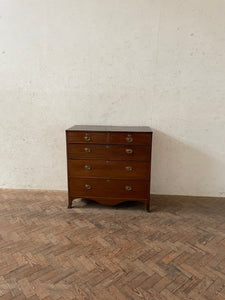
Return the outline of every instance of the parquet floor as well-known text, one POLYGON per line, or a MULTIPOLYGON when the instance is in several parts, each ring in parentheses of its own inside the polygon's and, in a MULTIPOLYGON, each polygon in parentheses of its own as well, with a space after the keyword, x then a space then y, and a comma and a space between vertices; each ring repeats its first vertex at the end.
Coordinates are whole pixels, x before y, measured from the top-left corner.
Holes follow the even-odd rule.
POLYGON ((165 197, 154 196, 152 202, 152 213, 147 213, 141 203, 122 204, 117 207, 106 207, 87 200, 77 200, 72 203, 76 207, 68 211, 65 192, 44 191, 0 190, 0 299, 40 299, 47 300, 54 299, 122 300, 127 299, 176 300, 180 299, 213 300, 220 300, 225 299, 225 199, 165 197))

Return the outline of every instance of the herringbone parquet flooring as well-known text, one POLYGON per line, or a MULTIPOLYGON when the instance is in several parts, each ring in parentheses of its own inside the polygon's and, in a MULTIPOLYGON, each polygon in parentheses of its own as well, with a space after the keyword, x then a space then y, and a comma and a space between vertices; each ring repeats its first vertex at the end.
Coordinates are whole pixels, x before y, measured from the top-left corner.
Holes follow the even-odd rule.
POLYGON ((0 299, 42 299, 46 300, 55 299, 65 300, 76 299, 106 300, 143 299, 160 300, 197 299, 220 300, 225 299, 225 199, 165 197, 154 196, 152 202, 152 213, 147 213, 144 209, 144 205, 138 203, 122 204, 117 207, 105 207, 90 201, 78 200, 72 204, 77 207, 68 211, 65 192, 44 191, 0 190, 0 299))

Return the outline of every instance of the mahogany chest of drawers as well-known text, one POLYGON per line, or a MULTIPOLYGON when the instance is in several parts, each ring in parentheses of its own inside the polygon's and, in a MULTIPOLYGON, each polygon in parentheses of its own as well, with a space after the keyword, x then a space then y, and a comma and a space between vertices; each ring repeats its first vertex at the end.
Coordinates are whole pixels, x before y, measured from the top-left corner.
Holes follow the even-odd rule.
POLYGON ((121 202, 128 201, 138 201, 146 204, 147 211, 150 211, 150 181, 151 161, 152 133, 149 127, 130 127, 108 126, 86 126, 76 125, 66 131, 67 153, 68 185, 68 208, 71 208, 73 199, 78 198, 84 198, 91 199, 105 205, 115 205, 121 202))

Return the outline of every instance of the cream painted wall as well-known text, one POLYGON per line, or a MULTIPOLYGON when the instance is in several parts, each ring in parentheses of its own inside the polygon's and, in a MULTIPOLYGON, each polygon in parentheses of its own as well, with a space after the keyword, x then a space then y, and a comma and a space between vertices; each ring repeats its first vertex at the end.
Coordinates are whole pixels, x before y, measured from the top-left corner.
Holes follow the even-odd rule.
POLYGON ((171 194, 225 196, 225 0, 219 0, 121 0, 37 0, 0 0, 0 188, 66 189, 65 129, 75 124, 145 125, 152 126, 154 133, 152 180, 152 193, 171 194))

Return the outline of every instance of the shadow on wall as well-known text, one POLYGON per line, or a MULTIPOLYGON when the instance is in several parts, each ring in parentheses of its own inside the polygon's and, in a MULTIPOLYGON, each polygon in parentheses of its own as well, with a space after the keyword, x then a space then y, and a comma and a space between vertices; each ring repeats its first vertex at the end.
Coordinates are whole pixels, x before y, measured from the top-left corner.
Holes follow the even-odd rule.
POLYGON ((190 145, 184 142, 157 130, 153 130, 153 143, 152 158, 151 193, 155 194, 201 196, 208 195, 208 196, 213 195, 212 187, 215 175, 213 171, 215 163, 212 157, 190 145))

